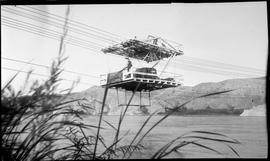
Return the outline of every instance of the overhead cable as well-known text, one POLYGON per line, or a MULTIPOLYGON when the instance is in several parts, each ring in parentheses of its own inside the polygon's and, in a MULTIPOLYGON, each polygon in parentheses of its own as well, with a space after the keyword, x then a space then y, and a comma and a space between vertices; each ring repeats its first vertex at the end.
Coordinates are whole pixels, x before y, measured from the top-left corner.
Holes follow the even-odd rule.
MULTIPOLYGON (((6 67, 1 67, 1 69, 3 69, 13 71, 25 73, 29 73, 29 71, 27 72, 28 71, 24 71, 12 68, 6 67)), ((32 72, 31 74, 43 77, 51 78, 50 77, 49 75, 46 75, 35 73, 32 72)), ((84 82, 78 82, 79 84, 94 85, 96 84, 94 84, 84 82)), ((61 81, 62 80, 73 82, 77 82, 77 81, 66 79, 62 79, 61 77, 61 81)))
MULTIPOLYGON (((48 66, 35 63, 32 63, 16 59, 14 59, 3 57, 1 56, 2 59, 8 60, 21 63, 28 64, 41 67, 48 68, 52 68, 48 66)), ((63 69, 65 70, 62 71, 66 72, 76 74, 85 76, 93 78, 101 78, 97 76, 96 76, 83 73, 76 72, 68 70, 63 69)))

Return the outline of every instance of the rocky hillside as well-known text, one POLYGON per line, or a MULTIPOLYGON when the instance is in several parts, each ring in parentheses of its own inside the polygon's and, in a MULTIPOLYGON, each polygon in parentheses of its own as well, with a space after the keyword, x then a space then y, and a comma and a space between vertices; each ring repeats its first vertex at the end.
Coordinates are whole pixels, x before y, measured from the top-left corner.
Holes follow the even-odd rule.
MULTIPOLYGON (((186 105, 186 109, 203 109, 211 107, 213 109, 227 109, 231 108, 240 109, 249 109, 255 106, 260 105, 265 103, 266 88, 266 80, 264 76, 263 78, 243 79, 231 79, 216 83, 202 83, 197 85, 193 87, 181 86, 183 87, 170 88, 159 90, 151 92, 151 106, 148 106, 141 108, 137 106, 130 106, 128 112, 129 115, 144 114, 148 114, 153 112, 157 110, 164 111, 165 107, 170 108, 176 107, 189 100, 202 95, 221 91, 232 90, 231 92, 195 99, 186 105)), ((100 110, 104 93, 104 88, 97 86, 88 89, 84 91, 77 93, 72 93, 68 99, 73 99, 84 98, 86 99, 80 103, 89 106, 92 108, 91 114, 96 114, 100 112, 100 110)), ((122 106, 118 107, 118 102, 119 100, 119 104, 123 104, 125 101, 125 94, 123 90, 119 90, 118 94, 120 99, 117 100, 117 91, 114 89, 110 89, 107 96, 105 108, 105 112, 110 115, 119 114, 122 106)), ((131 105, 139 104, 139 93, 137 93, 132 100, 131 105)), ((149 104, 148 98, 148 94, 143 94, 142 104, 149 104)), ((126 101, 128 101, 132 94, 131 92, 126 92, 126 101)), ((78 103, 74 103, 74 105, 78 105, 78 103)))

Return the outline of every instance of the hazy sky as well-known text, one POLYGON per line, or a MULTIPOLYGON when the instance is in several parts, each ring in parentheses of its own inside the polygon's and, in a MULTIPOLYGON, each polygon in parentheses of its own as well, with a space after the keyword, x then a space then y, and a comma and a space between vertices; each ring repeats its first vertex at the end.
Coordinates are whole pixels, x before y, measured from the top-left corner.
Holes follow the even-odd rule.
MULTIPOLYGON (((157 36, 177 42, 183 45, 184 56, 180 56, 167 67, 166 71, 182 74, 184 77, 184 85, 194 85, 204 82, 214 82, 234 78, 240 78, 239 75, 221 75, 205 72, 198 71, 198 67, 194 70, 183 63, 182 59, 191 57, 201 59, 209 60, 251 68, 256 68, 262 72, 257 76, 264 76, 266 72, 268 43, 267 18, 267 13, 266 2, 243 2, 239 3, 191 4, 186 3, 170 4, 147 4, 103 5, 71 5, 69 18, 90 26, 121 36, 121 39, 127 39, 136 37, 139 39, 144 39, 149 35, 157 36)), ((51 61, 58 55, 59 41, 51 39, 31 33, 9 27, 3 24, 1 17, 1 57, 25 61, 30 61, 37 64, 50 65, 51 61)), ((66 70, 78 72, 96 76, 121 69, 126 63, 125 58, 105 55, 101 52, 93 51, 73 45, 67 44, 65 55, 69 57, 64 66, 66 70)), ((1 6, 1 15, 4 16, 5 22, 11 25, 11 21, 31 23, 35 25, 62 33, 62 29, 57 27, 48 16, 42 18, 48 23, 44 23, 20 16, 26 13, 31 16, 35 15, 32 9, 27 6, 1 6)), ((1 75, 2 79, 1 84, 6 83, 16 72, 4 69, 5 68, 27 70, 34 69, 34 73, 38 73, 44 75, 48 75, 48 70, 45 68, 20 63, 1 58, 1 75)), ((113 44, 113 42, 96 39, 94 35, 99 35, 110 39, 110 35, 105 36, 104 32, 85 30, 86 34, 81 34, 71 29, 67 32, 72 36, 86 41, 81 41, 81 43, 86 42, 93 45, 96 43, 106 46, 113 44), (86 35, 89 33, 95 34, 92 36, 86 35)), ((64 72, 61 77, 70 80, 76 80, 79 76, 82 83, 78 84, 74 91, 80 91, 91 87, 91 84, 99 85, 99 78, 93 78, 81 75, 64 72)), ((30 7, 49 12, 64 17, 67 7, 66 5, 34 6, 30 7)), ((25 74, 21 73, 14 82, 14 86, 17 88, 23 84, 25 74)), ((59 88, 66 88, 70 86, 72 82, 64 81, 59 88)), ((32 75, 32 79, 44 79, 44 77, 32 75)), ((166 63, 161 62, 160 68, 166 63)), ((138 61, 133 63, 141 64, 138 61)))

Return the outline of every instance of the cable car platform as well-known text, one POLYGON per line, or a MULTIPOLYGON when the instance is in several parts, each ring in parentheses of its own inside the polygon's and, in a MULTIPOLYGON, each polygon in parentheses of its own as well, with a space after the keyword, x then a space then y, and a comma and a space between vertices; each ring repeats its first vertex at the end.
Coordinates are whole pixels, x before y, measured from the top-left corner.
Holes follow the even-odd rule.
POLYGON ((178 83, 174 82, 176 81, 170 81, 161 79, 157 79, 139 78, 132 78, 127 80, 116 82, 114 82, 102 85, 102 87, 115 88, 120 88, 124 89, 128 91, 135 91, 136 88, 139 84, 139 86, 136 91, 151 91, 165 88, 176 87, 182 84, 178 83))

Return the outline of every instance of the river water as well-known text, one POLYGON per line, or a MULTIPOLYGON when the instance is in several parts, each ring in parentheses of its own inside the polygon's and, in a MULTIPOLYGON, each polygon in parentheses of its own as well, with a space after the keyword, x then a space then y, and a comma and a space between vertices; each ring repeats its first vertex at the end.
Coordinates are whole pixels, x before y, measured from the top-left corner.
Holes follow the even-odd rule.
MULTIPOLYGON (((266 117, 251 117, 229 116, 169 116, 149 133, 142 143, 146 149, 135 153, 132 158, 150 158, 157 150, 170 141, 186 132, 197 130, 201 130, 221 133, 226 135, 231 138, 237 139, 242 144, 232 145, 232 146, 239 154, 241 158, 266 158, 268 149, 266 117)), ((180 153, 174 153, 168 157, 175 158, 238 158, 230 150, 230 149, 220 144, 208 141, 203 145, 207 145, 223 153, 221 155, 211 151, 191 145, 181 149, 180 153)), ((125 116, 121 129, 120 137, 128 132, 128 133, 124 139, 118 145, 127 145, 143 124, 147 117, 148 116, 125 116)), ((110 144, 114 138, 115 130, 103 121, 102 126, 107 128, 102 130, 101 129, 101 134, 104 138, 106 142, 110 144)), ((103 119, 109 122, 116 127, 118 123, 119 116, 104 116, 103 119)), ((150 127, 163 116, 154 116, 148 123, 143 132, 150 128, 150 127)), ((95 123, 97 126, 98 116, 91 116, 86 119, 87 123, 94 125, 95 123)))

